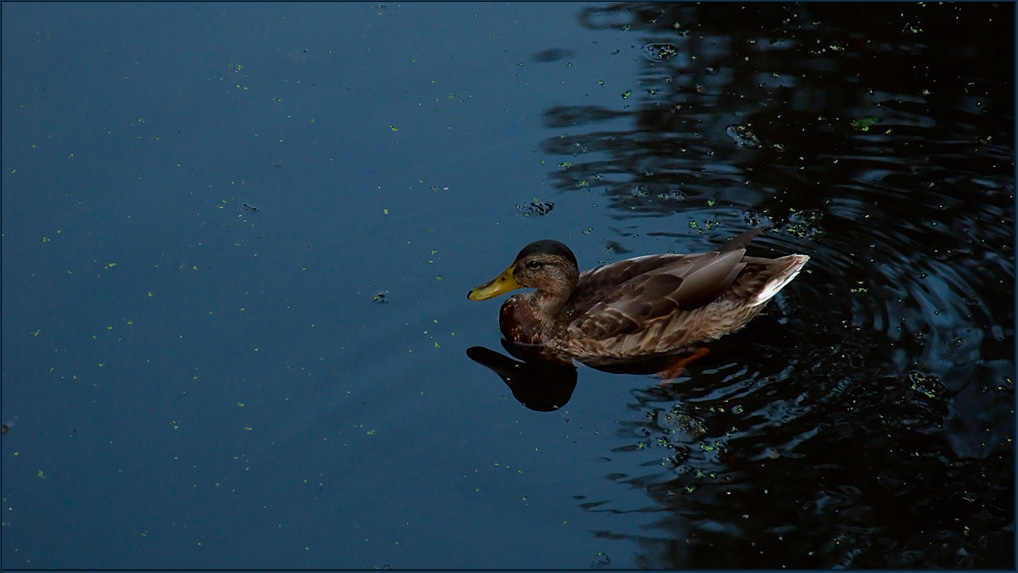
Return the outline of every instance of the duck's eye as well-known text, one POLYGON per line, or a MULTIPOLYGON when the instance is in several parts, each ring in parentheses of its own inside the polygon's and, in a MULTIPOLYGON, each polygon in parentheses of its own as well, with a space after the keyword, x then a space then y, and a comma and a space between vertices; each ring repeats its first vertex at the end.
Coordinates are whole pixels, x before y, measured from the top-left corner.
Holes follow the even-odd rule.
POLYGON ((531 260, 526 262, 525 266, 531 270, 535 270, 539 269, 544 265, 541 261, 531 260))

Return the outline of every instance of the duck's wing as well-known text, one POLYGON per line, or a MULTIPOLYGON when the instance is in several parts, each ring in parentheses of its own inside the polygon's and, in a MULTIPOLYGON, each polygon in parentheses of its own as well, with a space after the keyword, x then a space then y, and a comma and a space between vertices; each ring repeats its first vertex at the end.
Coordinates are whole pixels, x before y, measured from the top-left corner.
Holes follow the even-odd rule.
POLYGON ((745 252, 745 245, 763 231, 758 228, 748 230, 724 243, 715 251, 709 253, 685 255, 671 254, 660 254, 637 257, 594 268, 580 274, 578 281, 578 289, 574 296, 573 306, 584 311, 596 303, 604 301, 607 295, 622 285, 637 277, 650 274, 674 272, 678 276, 695 274, 699 268, 697 265, 710 266, 714 257, 722 253, 734 251, 745 252))
POLYGON ((717 298, 729 288, 745 265, 742 261, 745 248, 726 249, 722 248, 713 252, 694 255, 654 255, 625 261, 590 271, 579 284, 575 299, 577 312, 567 327, 570 339, 593 341, 607 340, 661 329, 681 312, 694 310, 707 304, 717 298), (612 277, 622 282, 610 282, 612 277))

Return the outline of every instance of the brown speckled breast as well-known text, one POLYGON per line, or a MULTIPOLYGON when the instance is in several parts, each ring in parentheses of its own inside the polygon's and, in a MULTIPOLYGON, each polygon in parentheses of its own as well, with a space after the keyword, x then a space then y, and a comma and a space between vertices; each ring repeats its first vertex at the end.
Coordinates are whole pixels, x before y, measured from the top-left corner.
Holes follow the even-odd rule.
POLYGON ((507 340, 520 344, 541 344, 545 342, 540 323, 524 295, 516 295, 511 297, 501 306, 499 318, 500 330, 507 340))

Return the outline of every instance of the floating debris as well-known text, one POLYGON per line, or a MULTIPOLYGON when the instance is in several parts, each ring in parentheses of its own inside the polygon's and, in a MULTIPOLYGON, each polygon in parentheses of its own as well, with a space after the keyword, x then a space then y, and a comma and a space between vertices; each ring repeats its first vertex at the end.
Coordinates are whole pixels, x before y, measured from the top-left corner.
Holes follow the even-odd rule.
POLYGON ((381 291, 373 296, 373 301, 380 304, 388 303, 387 299, 388 291, 381 291))
POLYGON ((675 440, 688 441, 696 441, 703 437, 706 433, 706 427, 702 421, 692 416, 677 410, 672 410, 659 419, 661 426, 666 429, 673 435, 675 440))
POLYGON ((250 212, 257 212, 261 210, 257 207, 248 203, 243 203, 242 205, 244 209, 250 212))
POLYGON ((858 131, 867 132, 872 125, 880 121, 880 117, 869 117, 858 119, 853 121, 851 125, 854 130, 858 131))
POLYGON ((733 124, 726 127, 726 134, 734 140, 740 147, 751 148, 757 148, 761 146, 761 140, 748 127, 740 125, 733 124))
POLYGON ((651 43, 643 46, 643 50, 647 57, 653 61, 666 61, 678 55, 678 50, 674 45, 667 43, 651 43))
POLYGON ((603 568, 611 566, 612 562, 609 556, 605 553, 601 551, 598 551, 594 561, 590 564, 590 568, 603 568))
POLYGON ((534 197, 528 204, 516 205, 517 209, 525 216, 535 215, 536 216, 542 216, 548 214, 554 207, 554 202, 540 200, 534 197))
POLYGON ((609 240, 605 242, 605 248, 609 253, 614 254, 623 254, 631 252, 631 250, 624 247, 619 243, 615 241, 609 240))
POLYGON ((932 399, 937 397, 938 391, 942 389, 942 384, 937 376, 920 372, 915 370, 910 370, 906 375, 912 389, 932 399))
POLYGON ((635 197, 648 197, 649 193, 646 188, 646 187, 640 184, 635 184, 630 187, 630 194, 635 197))

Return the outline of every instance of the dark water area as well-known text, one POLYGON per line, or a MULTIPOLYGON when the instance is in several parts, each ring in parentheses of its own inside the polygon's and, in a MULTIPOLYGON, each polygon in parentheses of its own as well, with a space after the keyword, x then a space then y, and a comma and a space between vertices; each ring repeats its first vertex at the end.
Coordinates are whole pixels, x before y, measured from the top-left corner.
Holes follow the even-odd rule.
POLYGON ((1014 568, 1014 140, 1014 4, 603 4, 105 4, 3 3, 2 12, 2 438, 1 565, 5 568, 1014 568), (466 291, 498 274, 529 241, 551 237, 569 244, 583 268, 644 254, 705 252, 750 227, 768 228, 747 250, 755 256, 810 255, 805 268, 746 329, 722 338, 669 385, 652 374, 519 363, 503 348, 497 322, 500 301, 468 302, 466 291))

